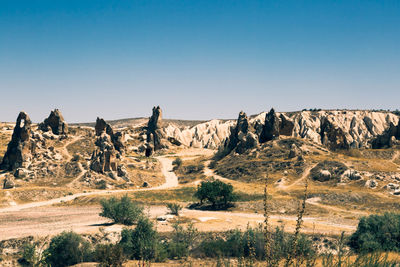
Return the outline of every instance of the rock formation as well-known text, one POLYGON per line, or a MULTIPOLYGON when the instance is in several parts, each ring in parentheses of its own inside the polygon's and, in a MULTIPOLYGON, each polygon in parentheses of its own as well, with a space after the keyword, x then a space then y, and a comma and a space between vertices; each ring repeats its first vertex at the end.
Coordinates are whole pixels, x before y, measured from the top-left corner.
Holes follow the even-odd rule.
POLYGON ((117 171, 118 166, 117 161, 117 153, 109 135, 103 132, 97 139, 95 143, 96 148, 92 155, 91 160, 90 169, 100 173, 104 173, 110 171, 117 171))
POLYGON ((8 145, 7 150, 4 156, 0 165, 0 169, 7 170, 11 171, 23 166, 24 164, 28 162, 31 157, 32 151, 34 147, 30 139, 31 133, 31 121, 28 115, 24 112, 20 112, 17 118, 16 124, 12 136, 12 138, 8 145))
POLYGON ((400 119, 397 126, 396 126, 392 123, 390 123, 389 128, 386 130, 380 135, 379 135, 371 141, 371 146, 376 149, 383 148, 392 147, 395 140, 400 140, 400 119))
POLYGON ((301 152, 298 147, 294 144, 292 144, 290 148, 288 158, 291 159, 297 157, 301 155, 301 152))
POLYGON ((322 120, 320 133, 321 137, 321 143, 327 147, 332 150, 343 149, 348 149, 351 147, 350 146, 347 140, 346 135, 342 129, 340 127, 336 126, 326 118, 322 120))
POLYGON ((104 121, 104 119, 97 118, 95 128, 97 138, 95 144, 96 148, 92 155, 91 160, 90 169, 100 173, 104 173, 110 171, 118 171, 118 159, 123 151, 124 149, 124 145, 122 141, 123 137, 122 133, 118 132, 115 133, 110 125, 104 121))
POLYGON ((40 130, 45 131, 43 132, 51 131, 53 134, 58 135, 64 135, 68 133, 68 126, 63 117, 61 113, 58 109, 54 109, 56 110, 51 111, 50 116, 43 121, 45 122, 43 122, 38 125, 40 130))
POLYGON ((231 128, 231 133, 228 139, 226 140, 224 149, 222 153, 226 155, 233 151, 240 154, 244 152, 249 149, 256 147, 258 144, 258 140, 257 136, 253 133, 251 131, 246 113, 245 114, 242 110, 239 114, 237 121, 236 126, 231 128))
POLYGON ((268 141, 272 140, 276 138, 280 135, 291 136, 293 132, 294 127, 294 123, 286 118, 282 113, 279 117, 276 114, 274 109, 272 108, 269 113, 266 114, 265 119, 264 126, 263 124, 262 130, 259 137, 260 143, 264 143, 268 141))
POLYGON ((123 133, 119 132, 114 133, 114 131, 110 125, 103 119, 98 117, 96 120, 95 130, 96 136, 100 136, 104 133, 108 135, 109 135, 111 141, 114 146, 115 149, 120 152, 123 152, 124 148, 123 137, 123 133))
POLYGON ((157 107, 153 107, 152 111, 152 115, 149 119, 146 130, 147 145, 146 146, 146 156, 150 156, 154 150, 155 151, 168 147, 162 140, 165 136, 161 128, 162 126, 162 111, 161 109, 158 105, 157 107))
MULTIPOLYGON (((277 137, 277 132, 282 136, 291 136, 299 138, 303 138, 318 144, 322 144, 321 131, 321 125, 325 128, 323 135, 328 136, 338 134, 337 141, 345 138, 347 142, 339 142, 340 146, 355 148, 370 148, 373 140, 390 128, 390 124, 398 125, 399 116, 389 112, 379 112, 364 110, 322 110, 320 111, 306 111, 279 113, 275 112, 264 112, 249 118, 248 123, 250 127, 255 129, 254 133, 260 137, 259 141, 264 143, 268 139, 277 137), (337 133, 331 132, 334 128, 326 127, 330 126, 324 121, 327 120, 337 128, 337 133), (275 121, 280 123, 278 128, 275 121)), ((192 126, 179 126, 172 123, 160 126, 156 119, 152 119, 150 125, 158 124, 158 127, 150 127, 150 129, 159 128, 164 144, 171 144, 166 140, 171 137, 178 141, 182 145, 188 147, 216 149, 226 146, 225 141, 229 138, 231 131, 236 125, 237 120, 213 120, 196 124, 192 126)), ((149 152, 152 152, 154 147, 154 139, 151 138, 149 152)), ((144 139, 147 140, 147 132, 152 136, 151 132, 146 130, 147 126, 145 128, 144 139)), ((146 144, 142 144, 144 149, 146 144)))

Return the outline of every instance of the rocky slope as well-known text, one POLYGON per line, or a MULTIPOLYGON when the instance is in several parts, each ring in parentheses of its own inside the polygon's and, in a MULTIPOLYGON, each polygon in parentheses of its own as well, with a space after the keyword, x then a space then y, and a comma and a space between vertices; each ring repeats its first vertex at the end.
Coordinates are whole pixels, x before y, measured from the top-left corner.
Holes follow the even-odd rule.
MULTIPOLYGON (((304 138, 318 144, 322 144, 332 149, 361 148, 370 148, 377 138, 382 138, 382 135, 386 137, 376 148, 384 147, 390 145, 390 139, 399 139, 397 132, 390 131, 390 126, 399 128, 399 116, 388 112, 380 112, 357 110, 358 111, 340 110, 324 110, 322 111, 304 111, 298 112, 276 113, 270 116, 274 121, 276 117, 278 125, 274 126, 274 122, 267 118, 267 122, 271 121, 272 125, 267 126, 274 130, 272 127, 280 127, 281 135, 304 138)), ((235 120, 212 120, 207 122, 198 124, 192 127, 178 127, 173 124, 169 124, 163 129, 167 136, 173 137, 184 145, 190 147, 200 147, 212 149, 216 149, 223 144, 225 140, 229 137, 236 124, 235 120)), ((266 117, 269 113, 264 112, 249 119, 249 124, 254 130, 256 134, 262 137, 263 127, 266 126, 266 117)), ((272 133, 272 137, 276 136, 272 133)))

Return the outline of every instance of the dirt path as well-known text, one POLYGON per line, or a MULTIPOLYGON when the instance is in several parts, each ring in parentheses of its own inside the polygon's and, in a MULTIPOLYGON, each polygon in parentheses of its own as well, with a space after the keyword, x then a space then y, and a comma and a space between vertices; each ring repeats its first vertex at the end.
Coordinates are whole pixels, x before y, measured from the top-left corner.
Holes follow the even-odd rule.
POLYGON ((67 148, 67 146, 68 146, 73 143, 77 142, 77 141, 83 137, 79 136, 74 136, 71 140, 67 141, 62 148, 62 152, 61 153, 68 159, 65 161, 70 161, 72 158, 73 157, 69 152, 67 148))
POLYGON ((314 164, 314 165, 307 167, 304 171, 301 177, 295 181, 291 184, 289 185, 285 185, 283 184, 279 185, 279 188, 282 189, 289 189, 295 186, 295 185, 299 185, 302 182, 309 176, 310 172, 317 164, 314 164))
MULTIPOLYGON (((121 225, 109 225, 110 220, 99 216, 101 210, 100 206, 90 206, 82 207, 78 206, 64 207, 52 207, 38 207, 27 209, 23 211, 13 211, 0 213, 0 240, 6 240, 12 238, 19 238, 27 236, 39 236, 54 235, 62 232, 71 230, 80 233, 94 233, 98 231, 99 227, 104 227, 105 231, 112 232, 118 232, 124 227, 121 225)), ((181 216, 190 219, 195 222, 195 227, 202 231, 224 231, 232 229, 244 229, 249 225, 254 227, 263 222, 264 218, 262 214, 238 212, 212 211, 204 211, 184 209, 181 212, 181 216)), ((355 231, 357 220, 335 221, 326 218, 304 217, 304 226, 301 232, 311 233, 313 232, 327 234, 340 234, 342 231, 349 232, 355 231)), ((146 210, 157 225, 157 230, 162 232, 171 231, 172 229, 171 223, 156 221, 155 218, 167 214, 167 209, 163 206, 151 206, 146 210)), ((296 216, 280 215, 270 215, 270 222, 272 227, 284 225, 287 231, 294 231, 296 220, 296 216)))
POLYGON ((0 213, 7 212, 13 212, 31 208, 35 208, 57 204, 62 202, 66 202, 71 201, 78 197, 94 195, 101 195, 115 193, 142 191, 156 190, 173 188, 178 186, 178 178, 172 170, 172 163, 173 159, 168 157, 161 156, 156 158, 161 162, 162 166, 161 170, 166 179, 165 183, 159 186, 150 188, 137 189, 133 189, 107 190, 97 190, 84 193, 79 193, 49 200, 44 201, 21 204, 0 209, 0 213))
POLYGON ((392 157, 391 162, 393 162, 399 157, 400 153, 400 151, 396 150, 398 151, 395 151, 394 155, 392 157))
POLYGON ((327 210, 330 210, 341 213, 341 214, 345 213, 347 214, 349 213, 356 216, 362 216, 369 215, 369 213, 367 212, 350 210, 348 209, 344 209, 333 206, 328 205, 320 203, 321 199, 322 198, 317 197, 313 197, 306 200, 306 203, 312 205, 317 206, 323 208, 327 210))
MULTIPOLYGON (((100 227, 104 227, 106 231, 113 231, 117 232, 122 229, 122 225, 107 225, 109 220, 98 215, 100 211, 100 206, 68 207, 49 206, 65 201, 69 201, 81 196, 110 194, 121 192, 143 191, 152 190, 178 188, 178 178, 172 170, 173 157, 181 154, 157 157, 162 166, 161 170, 166 179, 164 184, 154 188, 123 190, 101 190, 76 194, 46 201, 28 203, 0 209, 0 240, 23 237, 28 235, 41 236, 57 234, 66 230, 72 230, 79 233, 90 233, 97 232, 100 227)), ((232 229, 245 229, 247 225, 256 226, 264 221, 263 214, 252 213, 221 211, 206 211, 183 209, 181 215, 194 221, 197 228, 201 231, 222 231, 232 229)), ((309 217, 304 217, 304 223, 303 232, 314 232, 326 234, 338 234, 343 231, 348 232, 354 231, 358 222, 356 219, 341 219, 309 217)), ((292 231, 295 227, 297 216, 279 215, 270 215, 271 226, 285 225, 285 230, 292 231)), ((150 206, 147 210, 152 218, 164 215, 168 212, 165 207, 150 206)), ((167 222, 157 222, 157 230, 162 231, 172 231, 171 224, 167 222)), ((209 168, 205 168, 205 174, 227 181, 233 181, 214 174, 209 168)), ((309 171, 306 170, 298 181, 307 176, 309 171)), ((186 151, 184 156, 191 156, 186 151)))

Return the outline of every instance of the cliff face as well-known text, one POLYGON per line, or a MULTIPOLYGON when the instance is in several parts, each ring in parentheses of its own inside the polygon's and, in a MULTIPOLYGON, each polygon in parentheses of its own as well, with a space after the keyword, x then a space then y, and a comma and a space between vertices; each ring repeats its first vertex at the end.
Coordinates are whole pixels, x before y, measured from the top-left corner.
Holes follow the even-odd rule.
MULTIPOLYGON (((324 145, 331 149, 364 148, 372 147, 375 142, 374 148, 384 147, 393 143, 386 140, 400 139, 399 122, 399 117, 391 113, 384 112, 335 110, 336 111, 317 111, 319 112, 308 111, 281 113, 262 113, 248 120, 250 128, 254 128, 255 133, 260 137, 261 142, 269 141, 263 139, 272 139, 282 135, 303 138, 307 139, 316 143, 324 145), (261 132, 266 128, 271 131, 266 131, 264 137, 261 132)), ((186 146, 191 147, 199 147, 212 149, 216 149, 221 146, 230 135, 232 129, 236 126, 236 121, 232 120, 225 121, 219 120, 212 120, 207 122, 199 124, 193 127, 180 128, 170 124, 163 128, 166 135, 174 138, 186 146)))

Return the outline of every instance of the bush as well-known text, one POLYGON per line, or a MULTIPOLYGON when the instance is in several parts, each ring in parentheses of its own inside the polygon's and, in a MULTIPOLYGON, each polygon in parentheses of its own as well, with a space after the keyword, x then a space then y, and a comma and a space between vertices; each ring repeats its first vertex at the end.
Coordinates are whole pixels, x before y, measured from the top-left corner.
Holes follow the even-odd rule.
POLYGON ((351 248, 358 252, 390 251, 400 252, 400 214, 388 213, 383 214, 385 215, 371 215, 360 219, 356 232, 351 235, 350 239, 349 244, 351 248))
POLYGON ((172 162, 173 168, 174 171, 180 168, 182 164, 182 159, 178 157, 172 162))
POLYGON ((194 196, 200 200, 200 204, 203 204, 204 201, 207 201, 211 203, 213 208, 227 208, 231 203, 231 202, 236 200, 236 197, 233 192, 233 186, 225 183, 219 180, 213 180, 208 181, 204 181, 198 186, 194 196))
POLYGON ((193 224, 189 224, 185 230, 179 223, 173 225, 174 230, 171 239, 167 245, 168 257, 171 259, 179 259, 187 257, 194 245, 194 242, 198 235, 198 232, 196 228, 194 228, 193 224))
POLYGON ((105 199, 101 200, 102 210, 100 216, 112 219, 116 223, 120 223, 126 225, 131 225, 137 222, 143 215, 143 208, 132 202, 130 198, 126 195, 121 198, 122 199, 117 199, 113 197, 109 199, 105 199))
MULTIPOLYGON (((225 257, 248 258, 253 258, 259 260, 265 260, 266 256, 265 249, 265 233, 262 227, 253 228, 249 227, 246 231, 234 230, 226 232, 224 236, 213 236, 203 240, 200 245, 200 249, 204 256, 214 258, 225 257)), ((272 257, 271 261, 277 265, 281 261, 286 258, 291 251, 291 247, 293 235, 286 233, 281 228, 277 228, 272 234, 270 258, 272 257)), ((296 255, 292 256, 301 262, 314 257, 316 253, 311 242, 305 235, 301 235, 297 243, 296 250, 296 255)))
POLYGON ((174 215, 179 216, 179 212, 182 210, 182 206, 176 203, 167 203, 166 205, 170 212, 170 214, 174 215))
POLYGON ((132 230, 126 228, 122 230, 121 235, 121 240, 119 244, 122 246, 124 252, 130 259, 145 260, 150 260, 155 258, 158 246, 158 236, 156 231, 153 226, 152 222, 147 218, 141 217, 137 224, 136 228, 132 230))
POLYGON ((117 244, 98 244, 95 249, 94 257, 97 262, 99 262, 101 267, 120 267, 126 260, 125 254, 123 253, 123 249, 121 245, 117 244))
POLYGON ((63 266, 70 266, 82 262, 91 260, 91 255, 92 253, 90 244, 86 241, 79 235, 73 232, 62 232, 62 233, 52 238, 50 242, 49 247, 46 251, 48 254, 46 261, 49 264, 54 267, 63 266))
POLYGON ((202 173, 205 167, 203 163, 199 163, 198 165, 189 165, 185 167, 185 174, 191 174, 198 173, 202 173))

